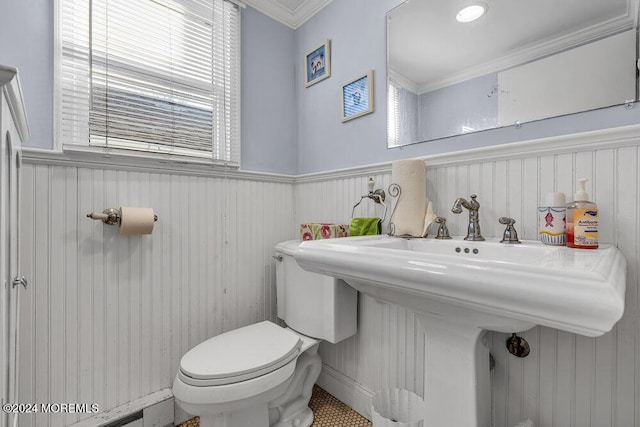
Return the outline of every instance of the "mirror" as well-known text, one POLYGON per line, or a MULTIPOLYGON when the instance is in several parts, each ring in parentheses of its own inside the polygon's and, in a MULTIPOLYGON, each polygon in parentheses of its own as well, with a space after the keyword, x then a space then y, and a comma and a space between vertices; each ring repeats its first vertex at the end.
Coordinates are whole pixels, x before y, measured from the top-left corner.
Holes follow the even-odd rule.
POLYGON ((621 104, 636 100, 636 19, 638 12, 638 0, 538 0, 531 2, 520 0, 486 0, 482 3, 474 0, 409 0, 387 13, 388 148, 505 126, 621 104), (456 21, 457 12, 469 4, 482 5, 486 10, 485 14, 472 22, 462 23, 456 21))

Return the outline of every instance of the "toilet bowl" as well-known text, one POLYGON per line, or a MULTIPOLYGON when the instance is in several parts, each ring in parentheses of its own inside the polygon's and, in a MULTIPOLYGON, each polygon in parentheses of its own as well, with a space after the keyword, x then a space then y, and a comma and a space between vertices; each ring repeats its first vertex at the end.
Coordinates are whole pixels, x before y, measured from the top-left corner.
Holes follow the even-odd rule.
POLYGON ((335 343, 355 334, 357 326, 357 292, 341 280, 304 271, 298 266, 293 257, 299 240, 279 243, 275 248, 277 289, 278 317, 285 321, 289 327, 281 327, 268 320, 233 330, 211 338, 193 348, 183 356, 172 388, 177 404, 188 413, 200 417, 200 427, 309 427, 313 421, 313 414, 308 406, 313 385, 321 372, 321 360, 318 354, 318 347, 322 339, 335 343))

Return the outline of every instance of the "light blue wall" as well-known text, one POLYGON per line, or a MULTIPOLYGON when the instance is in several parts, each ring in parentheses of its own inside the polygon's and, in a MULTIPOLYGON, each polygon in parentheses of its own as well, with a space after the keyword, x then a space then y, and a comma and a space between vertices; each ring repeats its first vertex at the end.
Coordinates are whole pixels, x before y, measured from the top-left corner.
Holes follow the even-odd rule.
POLYGON ((54 33, 53 22, 53 0, 0 0, 0 64, 11 66, 18 68, 26 106, 31 138, 27 141, 26 146, 41 148, 53 148, 53 50, 54 44, 53 37, 54 33))
POLYGON ((424 141, 462 133, 463 126, 477 130, 492 128, 496 127, 498 122, 498 94, 495 89, 499 86, 497 73, 493 73, 429 92, 420 95, 418 114, 420 121, 418 138, 411 142, 424 141))
POLYGON ((399 89, 397 96, 397 109, 399 113, 398 122, 398 127, 397 132, 400 145, 407 144, 417 141, 419 132, 420 122, 419 96, 411 91, 404 89, 399 89))
MULTIPOLYGON (((242 169, 258 171, 292 173, 297 172, 295 87, 293 80, 294 31, 283 25, 250 8, 245 8, 242 13, 242 122, 242 142, 241 161, 242 169)), ((32 136, 24 146, 48 149, 53 148, 53 74, 54 24, 52 0, 0 0, 0 64, 13 66, 19 69, 32 136)))
POLYGON ((294 31, 287 27, 247 6, 242 12, 242 116, 241 168, 248 170, 293 174, 297 173, 297 151, 296 130, 297 114, 294 79, 294 31))
MULTIPOLYGON (((400 4, 402 0, 335 0, 295 31, 250 8, 243 10, 242 33, 242 144, 241 161, 243 169, 290 174, 314 172, 412 157, 636 123, 640 123, 640 107, 628 110, 621 106, 527 124, 517 129, 512 127, 421 143, 390 150, 386 148, 386 33, 385 15, 388 10, 400 4), (375 70, 375 112, 343 124, 340 120, 340 89, 343 84, 370 68, 375 70), (304 53, 328 38, 332 40, 332 77, 304 89, 304 53)), ((30 147, 53 148, 53 0, 3 0, 0 4, 0 63, 19 67, 32 135, 26 145, 30 147)))
POLYGON ((386 12, 400 4, 403 0, 334 0, 296 31, 296 55, 298 67, 296 76, 298 91, 298 173, 307 173, 375 163, 403 158, 433 154, 590 130, 640 123, 640 105, 629 111, 621 106, 525 124, 519 128, 511 127, 475 133, 392 149, 386 149, 386 12), (340 89, 342 84, 369 69, 375 69, 375 87, 376 105, 375 112, 343 124, 340 120, 340 89), (332 76, 327 79, 308 88, 304 88, 303 59, 305 52, 327 38, 332 40, 332 76))

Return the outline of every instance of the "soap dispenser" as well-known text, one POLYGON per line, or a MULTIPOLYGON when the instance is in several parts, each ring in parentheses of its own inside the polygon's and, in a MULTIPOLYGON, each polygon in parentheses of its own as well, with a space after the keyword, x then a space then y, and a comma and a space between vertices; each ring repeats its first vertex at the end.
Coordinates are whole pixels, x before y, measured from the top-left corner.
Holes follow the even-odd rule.
POLYGON ((567 246, 572 248, 585 249, 594 249, 598 248, 598 209, 595 203, 588 200, 589 196, 584 187, 589 179, 583 178, 578 180, 578 190, 575 194, 575 199, 567 205, 566 218, 567 223, 566 228, 567 246))

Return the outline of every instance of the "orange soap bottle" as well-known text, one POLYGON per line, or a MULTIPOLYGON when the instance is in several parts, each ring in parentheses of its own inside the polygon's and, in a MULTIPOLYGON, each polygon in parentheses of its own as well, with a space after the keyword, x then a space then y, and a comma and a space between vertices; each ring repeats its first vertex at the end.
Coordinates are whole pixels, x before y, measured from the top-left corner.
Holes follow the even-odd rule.
POLYGON ((578 180, 578 190, 575 194, 575 200, 567 204, 566 217, 566 230, 567 246, 572 248, 585 249, 598 249, 598 209, 595 203, 588 200, 588 194, 584 188, 588 179, 584 178, 578 180))

